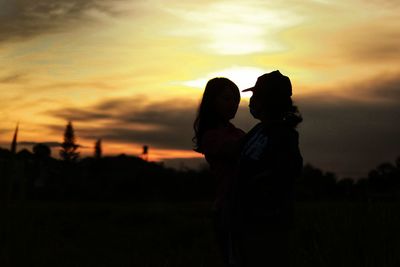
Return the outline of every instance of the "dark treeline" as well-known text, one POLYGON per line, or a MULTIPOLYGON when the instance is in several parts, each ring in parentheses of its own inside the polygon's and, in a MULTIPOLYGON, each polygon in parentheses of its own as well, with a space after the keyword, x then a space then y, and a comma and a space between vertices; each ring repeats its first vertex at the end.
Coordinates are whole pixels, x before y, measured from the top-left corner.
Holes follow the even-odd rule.
POLYGON ((38 200, 54 200, 58 201, 67 200, 124 201, 128 200, 137 201, 144 201, 153 200, 157 201, 204 200, 213 199, 213 193, 214 181, 207 170, 198 171, 190 170, 178 171, 174 169, 164 167, 163 164, 146 161, 138 157, 122 155, 111 157, 103 157, 99 158, 89 157, 74 161, 62 160, 40 155, 24 150, 14 155, 7 150, 0 149, 0 164, 1 194, 3 198, 19 200, 27 199, 38 200))
MULTIPOLYGON (((215 181, 207 168, 196 170, 183 169, 179 170, 168 168, 159 163, 149 162, 138 157, 122 155, 111 157, 89 157, 77 160, 56 159, 50 156, 50 149, 44 145, 38 145, 33 148, 33 153, 27 150, 23 150, 15 154, 5 149, 0 149, 0 187, 2 200, 46 200, 59 201, 70 200, 105 201, 197 201, 212 200, 214 196, 215 181)), ((356 180, 348 178, 339 180, 334 173, 322 171, 308 164, 304 166, 303 174, 296 182, 296 189, 297 199, 301 201, 332 200, 372 201, 381 200, 400 200, 400 157, 393 163, 382 163, 370 172, 367 177, 356 180)))
POLYGON ((296 183, 296 192, 298 200, 342 200, 365 201, 385 201, 400 200, 400 156, 394 164, 388 162, 380 164, 374 169, 369 172, 367 177, 357 179, 345 178, 339 180, 333 172, 324 172, 319 169, 307 164, 303 168, 303 173, 296 183))

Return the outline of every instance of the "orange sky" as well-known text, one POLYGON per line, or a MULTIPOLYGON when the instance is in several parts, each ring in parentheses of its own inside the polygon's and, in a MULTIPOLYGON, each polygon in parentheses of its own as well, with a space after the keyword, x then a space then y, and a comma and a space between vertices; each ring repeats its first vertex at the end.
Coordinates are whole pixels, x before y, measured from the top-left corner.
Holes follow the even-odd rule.
MULTIPOLYGON (((393 101, 391 97, 377 98, 375 93, 380 87, 379 80, 396 83, 400 70, 400 5, 398 1, 367 1, 362 0, 340 1, 319 0, 309 1, 172 1, 153 0, 149 1, 109 0, 74 0, 12 1, 2 0, 0 6, 0 143, 7 147, 16 124, 20 122, 19 140, 23 142, 61 142, 63 130, 68 119, 72 119, 83 153, 91 153, 96 138, 103 138, 104 153, 140 154, 142 144, 150 144, 153 159, 199 156, 191 151, 190 133, 192 120, 207 79, 217 76, 229 77, 242 88, 252 85, 260 74, 277 69, 292 79, 295 99, 302 103, 324 99, 329 102, 343 100, 369 103, 393 101), (177 130, 175 135, 170 131, 172 126, 177 130)), ((237 124, 247 131, 255 122, 243 107, 238 115, 237 124)), ((317 157, 309 146, 305 151, 316 162, 317 157)), ((242 106, 247 107, 248 95, 243 95, 242 106)), ((330 164, 319 161, 324 167, 330 164)))

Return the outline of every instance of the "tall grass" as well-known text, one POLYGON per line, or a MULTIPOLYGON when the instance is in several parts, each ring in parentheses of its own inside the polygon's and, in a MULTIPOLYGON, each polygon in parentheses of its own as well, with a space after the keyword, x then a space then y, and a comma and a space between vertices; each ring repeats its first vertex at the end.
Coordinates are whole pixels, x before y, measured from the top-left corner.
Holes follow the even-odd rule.
MULTIPOLYGON (((20 203, 2 207, 0 222, 2 231, 0 253, 0 266, 162 266, 223 266, 214 239, 212 223, 211 203, 20 203)), ((373 267, 400 266, 400 232, 399 227, 400 223, 399 204, 395 203, 298 203, 296 211, 296 222, 293 234, 293 247, 292 256, 296 266, 329 266, 373 267)))
POLYGON ((297 266, 350 266, 354 267, 358 266, 362 267, 377 266, 400 266, 400 231, 399 227, 400 223, 399 203, 298 203, 296 228, 294 234, 295 254, 297 266))

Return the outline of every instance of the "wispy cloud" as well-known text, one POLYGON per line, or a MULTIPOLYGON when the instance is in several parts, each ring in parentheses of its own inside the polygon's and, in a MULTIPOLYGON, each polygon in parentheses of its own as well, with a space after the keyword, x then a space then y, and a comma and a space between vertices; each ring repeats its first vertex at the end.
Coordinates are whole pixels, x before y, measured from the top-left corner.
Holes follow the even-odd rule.
POLYGON ((22 73, 14 73, 12 74, 11 74, 0 77, 0 83, 6 84, 10 84, 17 83, 26 82, 27 80, 27 75, 22 73))
POLYGON ((40 142, 26 141, 22 141, 17 143, 22 146, 32 146, 32 147, 38 144, 43 144, 48 146, 52 148, 56 148, 61 146, 61 143, 59 142, 40 142))
POLYGON ((38 1, 20 0, 10 1, 6 0, 0 2, 0 42, 8 40, 22 40, 50 32, 58 32, 81 26, 82 20, 89 21, 96 18, 95 14, 102 14, 109 16, 118 14, 118 10, 114 9, 111 3, 116 1, 104 0, 44 0, 38 1))
MULTIPOLYGON (((347 29, 343 29, 341 33, 337 33, 339 38, 339 34, 347 36, 345 38, 341 38, 336 41, 339 45, 338 47, 341 49, 343 54, 348 58, 353 61, 385 63, 397 63, 400 59, 400 32, 399 28, 400 24, 398 18, 397 13, 395 17, 389 17, 381 18, 385 20, 380 22, 379 18, 372 21, 369 21, 360 25, 349 26, 347 29)), ((400 13, 400 8, 398 8, 398 9, 400 13)))
POLYGON ((239 55, 263 52, 275 52, 284 50, 286 46, 272 37, 283 30, 298 24, 302 19, 300 15, 287 8, 279 8, 270 3, 265 3, 258 1, 217 1, 198 6, 184 5, 166 6, 162 8, 169 13, 185 21, 180 27, 169 31, 170 35, 195 38, 200 36, 207 41, 201 43, 204 50, 211 51, 218 54, 229 55, 239 55))
MULTIPOLYGON (((193 134, 192 130, 192 126, 195 114, 197 108, 195 103, 190 103, 186 100, 176 99, 164 101, 152 102, 143 101, 141 98, 134 97, 130 99, 115 99, 102 102, 94 106, 85 109, 77 108, 73 108, 56 110, 45 112, 59 118, 66 120, 71 120, 77 123, 84 123, 89 126, 80 127, 79 132, 81 137, 89 139, 95 139, 100 137, 107 140, 115 142, 136 143, 149 144, 158 148, 185 149, 191 149, 192 145, 191 140, 193 134)), ((53 131, 60 132, 60 127, 52 127, 53 131)))

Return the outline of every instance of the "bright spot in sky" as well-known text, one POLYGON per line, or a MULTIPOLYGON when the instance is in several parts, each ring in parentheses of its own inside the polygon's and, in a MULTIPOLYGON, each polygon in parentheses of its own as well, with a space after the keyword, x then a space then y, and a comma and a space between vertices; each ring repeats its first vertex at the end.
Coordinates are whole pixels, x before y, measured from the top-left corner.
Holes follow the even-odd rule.
POLYGON ((299 14, 293 12, 286 8, 278 7, 267 3, 259 2, 233 1, 219 1, 195 8, 190 8, 181 6, 177 7, 162 7, 165 11, 186 21, 174 29, 168 29, 168 34, 175 36, 196 37, 202 36, 203 40, 199 44, 206 52, 226 55, 240 55, 266 52, 270 53, 287 50, 287 46, 279 37, 279 33, 294 26, 299 24, 303 19, 299 14))
POLYGON ((240 90, 248 88, 254 86, 255 83, 258 77, 265 73, 272 71, 272 70, 263 69, 252 67, 238 67, 237 66, 226 69, 206 75, 206 77, 194 80, 188 81, 183 82, 184 85, 191 87, 197 88, 204 89, 208 81, 209 80, 216 77, 225 77, 231 80, 238 86, 240 90))

